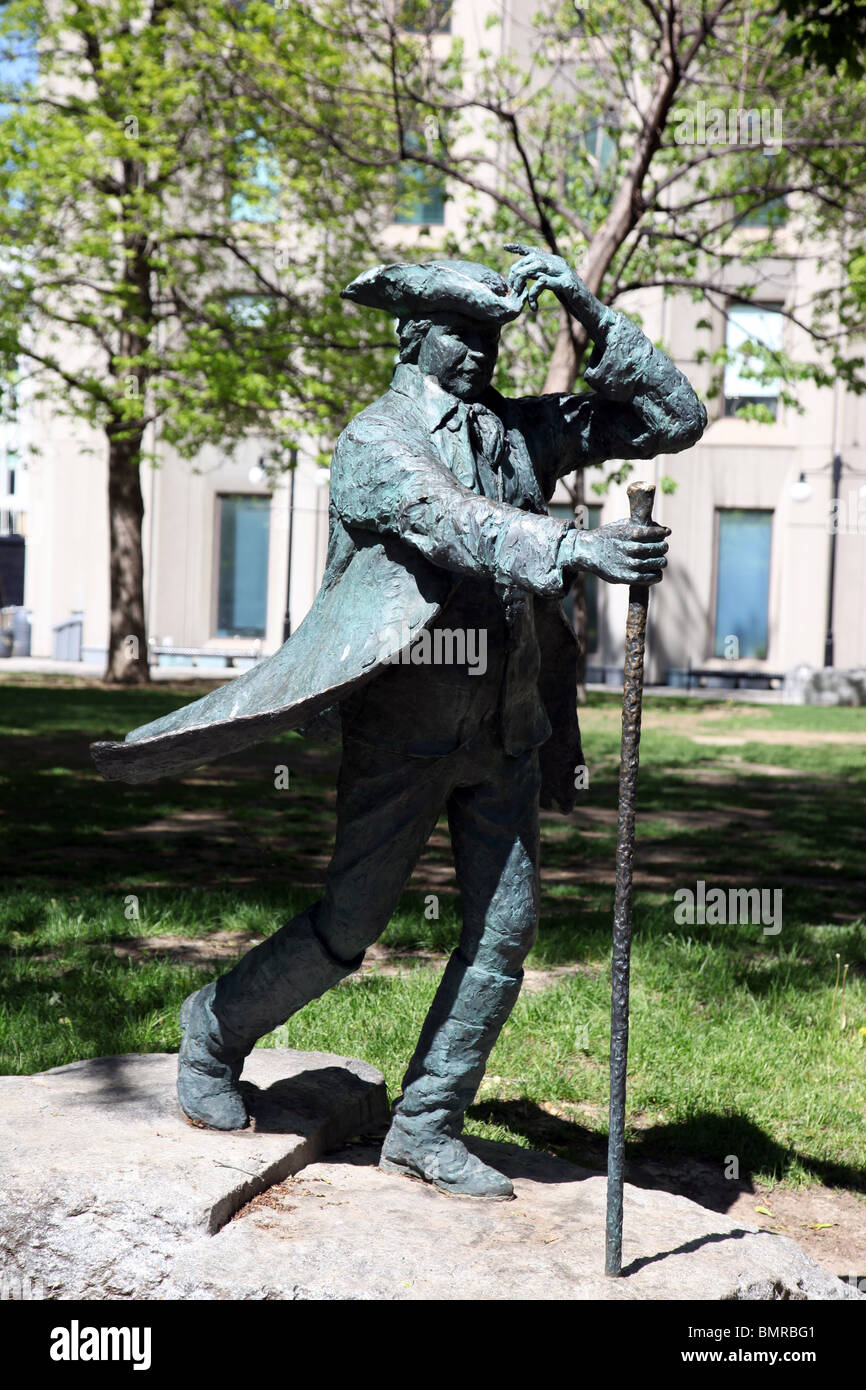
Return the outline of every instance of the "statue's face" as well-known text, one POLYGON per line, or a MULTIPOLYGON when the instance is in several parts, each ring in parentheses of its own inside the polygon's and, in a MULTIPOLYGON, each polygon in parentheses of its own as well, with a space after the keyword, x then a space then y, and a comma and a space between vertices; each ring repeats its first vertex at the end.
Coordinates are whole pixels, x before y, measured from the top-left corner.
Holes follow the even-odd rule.
POLYGON ((423 339, 418 358, 418 367, 421 372, 435 377, 444 390, 465 401, 477 401, 490 384, 497 359, 500 329, 498 325, 453 315, 432 317, 431 326, 423 339))

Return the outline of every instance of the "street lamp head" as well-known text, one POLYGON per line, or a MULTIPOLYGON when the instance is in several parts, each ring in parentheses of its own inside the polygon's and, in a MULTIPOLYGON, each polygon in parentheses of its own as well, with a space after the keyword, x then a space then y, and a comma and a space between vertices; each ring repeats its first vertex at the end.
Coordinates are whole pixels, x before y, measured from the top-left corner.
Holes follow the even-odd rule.
POLYGON ((796 483, 791 486, 790 491, 790 495, 793 500, 799 502, 807 501, 812 495, 813 490, 811 484, 806 480, 805 473, 801 472, 796 483))

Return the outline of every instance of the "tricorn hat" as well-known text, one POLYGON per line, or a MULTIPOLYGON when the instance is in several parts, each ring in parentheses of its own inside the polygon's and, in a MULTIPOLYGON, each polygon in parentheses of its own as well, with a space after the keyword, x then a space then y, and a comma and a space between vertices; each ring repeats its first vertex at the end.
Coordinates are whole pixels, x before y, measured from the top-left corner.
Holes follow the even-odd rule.
POLYGON ((441 260, 418 263, 399 263, 379 265, 361 274, 340 293, 342 297, 368 307, 380 308, 399 318, 423 317, 432 313, 454 312, 473 319, 500 324, 515 319, 521 311, 523 301, 512 293, 505 279, 495 271, 479 263, 456 260, 441 260))

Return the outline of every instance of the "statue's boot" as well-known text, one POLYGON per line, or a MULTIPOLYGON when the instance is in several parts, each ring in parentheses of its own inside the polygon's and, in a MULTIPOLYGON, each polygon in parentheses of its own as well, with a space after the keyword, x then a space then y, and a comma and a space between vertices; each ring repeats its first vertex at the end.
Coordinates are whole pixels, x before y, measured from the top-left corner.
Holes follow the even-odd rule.
POLYGON ((197 1123, 221 1130, 241 1129, 249 1123, 249 1116, 238 1084, 243 1064, 257 1040, 360 966, 364 954, 349 963, 339 960, 328 951, 315 932, 316 904, 247 953, 231 971, 186 998, 179 1015, 183 1037, 178 1060, 177 1100, 187 1117, 197 1123))
POLYGON ((511 1181, 470 1153, 460 1138, 465 1111, 478 1090, 489 1054, 518 996, 523 975, 508 976, 471 966, 456 951, 449 961, 403 1082, 403 1093, 394 1108, 392 1123, 383 1145, 379 1166, 385 1171, 405 1173, 429 1181, 439 1189, 454 1196, 504 1200, 514 1196, 511 1181))

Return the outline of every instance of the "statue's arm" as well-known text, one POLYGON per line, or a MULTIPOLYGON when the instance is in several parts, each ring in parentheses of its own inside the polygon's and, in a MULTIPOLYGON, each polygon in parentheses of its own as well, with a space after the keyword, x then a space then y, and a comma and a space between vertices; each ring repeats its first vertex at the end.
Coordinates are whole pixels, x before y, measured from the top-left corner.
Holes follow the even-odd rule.
POLYGON ((623 316, 615 313, 603 336, 598 337, 584 377, 592 392, 543 399, 559 419, 552 422, 557 444, 554 454, 556 472, 551 482, 579 467, 609 459, 649 459, 661 453, 678 453, 698 442, 707 424, 707 413, 688 380, 663 352, 653 346, 637 325, 623 316))
POLYGON ((678 452, 695 444, 706 428, 707 413, 688 380, 662 351, 655 348, 635 323, 599 302, 562 258, 530 249, 512 269, 510 280, 515 291, 524 294, 529 279, 536 280, 528 297, 535 299, 542 288, 551 288, 565 308, 586 328, 594 347, 584 378, 592 390, 586 393, 550 395, 514 402, 542 484, 549 497, 558 478, 578 467, 611 459, 651 458, 658 454, 678 452))
POLYGON ((499 583, 520 585, 540 594, 561 596, 571 579, 564 574, 564 564, 573 564, 570 538, 575 527, 546 516, 530 514, 512 506, 479 496, 460 483, 431 451, 422 432, 406 426, 391 416, 367 411, 351 423, 338 442, 331 470, 331 503, 346 526, 400 538, 438 566, 461 575, 485 576, 499 583))

